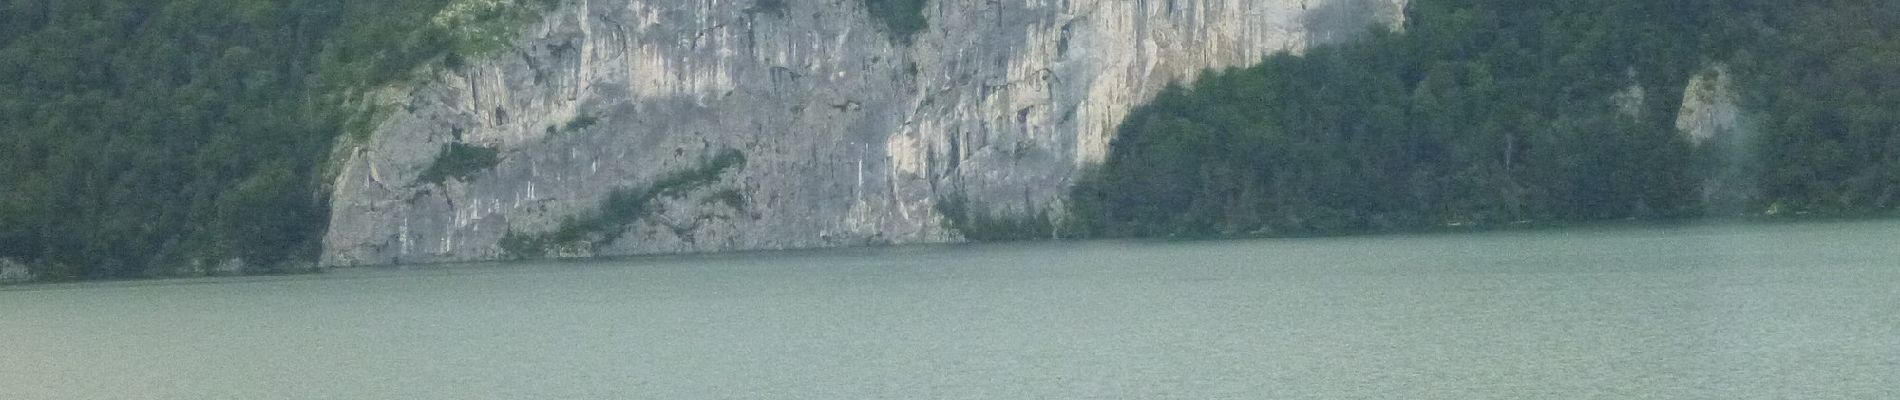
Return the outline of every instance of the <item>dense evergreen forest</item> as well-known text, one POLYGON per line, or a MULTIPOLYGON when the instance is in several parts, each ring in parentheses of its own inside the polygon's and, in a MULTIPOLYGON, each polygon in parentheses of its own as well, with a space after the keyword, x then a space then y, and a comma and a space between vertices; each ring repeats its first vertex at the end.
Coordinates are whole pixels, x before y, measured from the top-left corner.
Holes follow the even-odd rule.
POLYGON ((327 216, 321 173, 335 139, 348 129, 366 133, 369 111, 362 103, 367 88, 418 78, 418 67, 457 64, 465 57, 500 48, 520 21, 554 2, 542 0, 449 10, 452 0, 0 0, 0 256, 32 263, 43 279, 112 278, 172 274, 183 268, 240 257, 255 269, 289 268, 313 259, 327 216))
MULTIPOLYGON (((1063 231, 1071 235, 1140 236, 1302 235, 1513 223, 1774 213, 1841 215, 1891 214, 1900 198, 1900 1, 1589 0, 1538 2, 1511 0, 1413 0, 1403 35, 1381 31, 1351 43, 1315 47, 1303 56, 1275 55, 1256 67, 1209 73, 1189 87, 1172 87, 1122 124, 1107 162, 1075 186, 1063 231), (1724 65, 1736 78, 1745 124, 1709 143, 1693 144, 1675 125, 1686 83, 1713 65, 1724 65)), ((1002 229, 1041 235, 1050 228, 1023 230, 1024 224, 992 224, 1002 229)), ((1011 237, 1009 233, 981 232, 988 237, 1011 237)))

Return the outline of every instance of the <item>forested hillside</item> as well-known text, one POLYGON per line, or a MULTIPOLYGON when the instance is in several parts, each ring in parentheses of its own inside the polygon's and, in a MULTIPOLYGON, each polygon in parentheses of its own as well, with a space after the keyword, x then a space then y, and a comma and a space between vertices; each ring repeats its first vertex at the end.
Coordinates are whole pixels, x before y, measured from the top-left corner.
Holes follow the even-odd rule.
POLYGON ((1592 0, 1553 2, 1502 0, 1415 0, 1403 35, 1383 32, 1350 44, 1316 47, 1303 56, 1277 55, 1252 68, 1210 74, 1190 87, 1173 88, 1130 117, 1121 128, 1107 162, 1075 187, 1065 228, 1071 234, 1119 236, 1197 236, 1251 234, 1319 234, 1529 221, 1567 221, 1771 212, 1855 215, 1891 213, 1900 197, 1900 67, 1900 3, 1838 0, 1804 2, 1695 0, 1689 1, 1592 0), (1743 128, 1708 143, 1693 144, 1675 125, 1687 82, 1719 64, 1734 72, 1745 115, 1743 128))
POLYGON ((34 264, 43 279, 106 278, 182 273, 237 257, 256 270, 282 269, 311 258, 327 217, 320 175, 335 137, 347 130, 365 130, 374 112, 363 103, 366 88, 417 78, 420 65, 452 65, 505 44, 513 27, 553 1, 487 3, 441 0, 0 0, 0 256, 34 264))

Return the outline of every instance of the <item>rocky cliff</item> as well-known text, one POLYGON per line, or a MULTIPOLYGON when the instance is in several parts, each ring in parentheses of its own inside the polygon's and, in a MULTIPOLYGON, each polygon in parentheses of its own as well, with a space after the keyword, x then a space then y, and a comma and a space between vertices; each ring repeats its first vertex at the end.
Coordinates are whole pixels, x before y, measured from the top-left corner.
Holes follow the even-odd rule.
POLYGON ((1123 116, 1171 83, 1191 80, 1203 69, 1243 66, 1278 51, 1300 52, 1312 43, 1341 40, 1374 24, 1401 26, 1404 0, 932 0, 924 9, 929 28, 908 38, 891 35, 856 0, 760 2, 753 0, 571 0, 521 32, 511 50, 439 72, 432 83, 403 90, 373 135, 342 148, 321 263, 332 266, 489 260, 504 257, 503 237, 555 231, 596 216, 615 193, 672 182, 683 173, 706 175, 703 184, 665 188, 637 215, 587 243, 559 247, 555 256, 584 256, 799 248, 959 240, 934 205, 954 195, 1005 213, 1060 212, 1061 196, 1079 170, 1101 159, 1123 116), (423 179, 450 143, 497 150, 493 165, 450 179, 423 179), (713 170, 701 168, 718 154, 743 154, 743 163, 713 170))

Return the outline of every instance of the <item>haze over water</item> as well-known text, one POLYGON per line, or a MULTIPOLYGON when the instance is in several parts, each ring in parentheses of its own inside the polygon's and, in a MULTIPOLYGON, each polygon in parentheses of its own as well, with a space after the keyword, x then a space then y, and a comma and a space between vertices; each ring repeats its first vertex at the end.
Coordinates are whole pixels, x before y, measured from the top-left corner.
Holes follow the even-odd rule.
POLYGON ((1198 242, 1100 242, 923 247, 391 270, 346 270, 313 276, 27 286, 0 291, 0 397, 15 399, 874 399, 1081 399, 1355 399, 1900 398, 1900 222, 1579 229, 1476 234, 1198 242))

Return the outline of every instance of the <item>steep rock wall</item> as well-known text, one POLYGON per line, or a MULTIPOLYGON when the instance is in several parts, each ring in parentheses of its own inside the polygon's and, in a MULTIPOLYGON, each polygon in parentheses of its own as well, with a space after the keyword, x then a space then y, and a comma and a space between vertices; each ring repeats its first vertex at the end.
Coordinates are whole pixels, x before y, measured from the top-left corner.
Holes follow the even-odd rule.
POLYGON ((614 190, 649 185, 667 174, 691 169, 716 152, 738 149, 748 161, 706 187, 668 197, 611 243, 568 251, 566 256, 699 252, 956 241, 933 204, 954 194, 1005 212, 1060 210, 1060 197, 1080 168, 1103 158, 1118 122, 1169 83, 1190 80, 1203 69, 1245 66, 1278 51, 1300 52, 1312 43, 1341 40, 1375 23, 1400 26, 1404 0, 934 0, 924 9, 930 28, 907 40, 894 40, 854 0, 784 1, 782 9, 761 8, 752 0, 571 0, 523 33, 513 50, 440 74, 436 82, 410 90, 367 141, 344 148, 321 262, 328 266, 487 260, 505 256, 497 244, 507 233, 551 231, 565 218, 588 215, 614 190), (501 149, 499 165, 464 179, 431 184, 418 179, 445 144, 455 142, 501 149))

